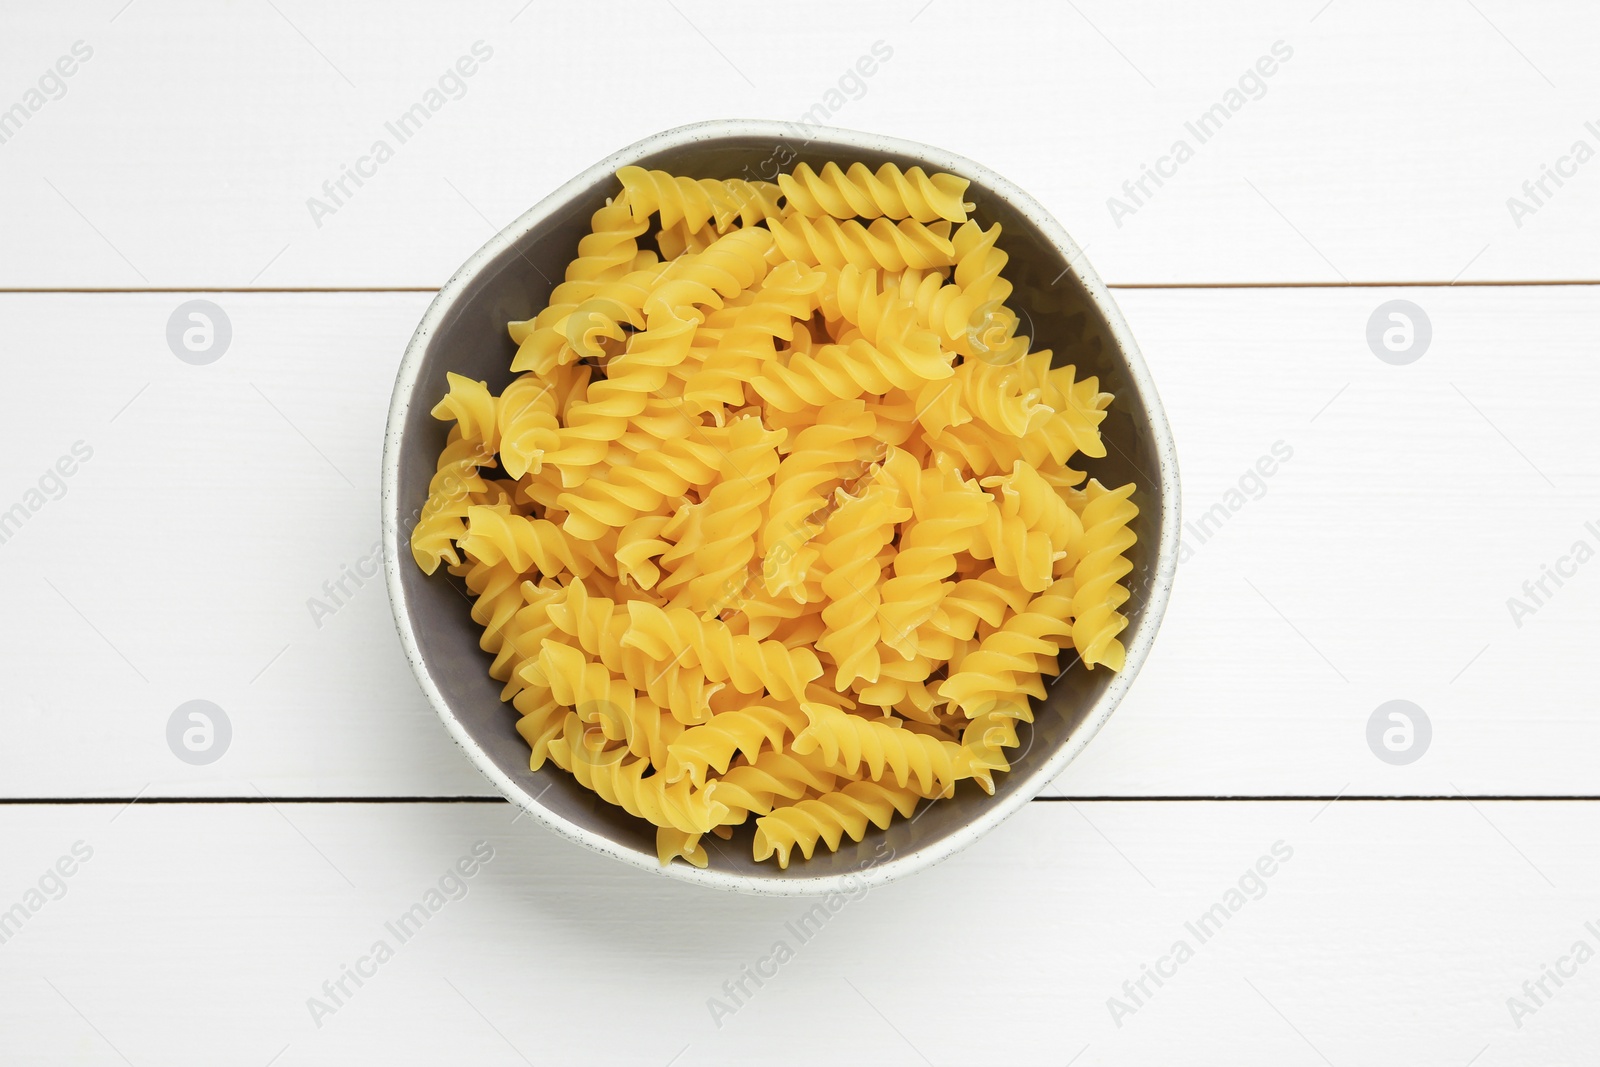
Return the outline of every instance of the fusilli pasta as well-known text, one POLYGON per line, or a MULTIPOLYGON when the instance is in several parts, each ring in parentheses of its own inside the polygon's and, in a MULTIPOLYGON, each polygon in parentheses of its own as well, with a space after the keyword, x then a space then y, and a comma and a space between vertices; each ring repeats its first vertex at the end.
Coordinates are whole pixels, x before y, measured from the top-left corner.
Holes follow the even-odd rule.
POLYGON ((1109 393, 1021 333, 999 225, 978 222, 961 176, 859 163, 797 166, 774 183, 693 179, 630 165, 618 171, 620 190, 598 211, 546 307, 510 327, 515 377, 498 396, 483 382, 452 373, 433 415, 450 426, 410 542, 418 566, 465 583, 491 677, 502 684, 535 771, 550 762, 608 803, 652 824, 660 863, 710 864, 703 836, 745 834, 757 860, 811 858, 971 785, 991 794, 1065 649, 1087 668, 1121 669, 1136 516, 1135 485, 1109 488, 1068 464, 1102 460, 1109 393))

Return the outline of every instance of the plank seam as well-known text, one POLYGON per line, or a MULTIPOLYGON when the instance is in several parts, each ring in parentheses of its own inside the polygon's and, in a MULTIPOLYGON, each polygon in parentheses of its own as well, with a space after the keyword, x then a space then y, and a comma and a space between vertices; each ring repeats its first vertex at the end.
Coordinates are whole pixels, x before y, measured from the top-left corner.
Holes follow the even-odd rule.
MULTIPOLYGON (((1303 803, 1339 801, 1349 803, 1522 802, 1598 802, 1600 795, 1574 794, 1435 794, 1391 795, 1373 794, 1261 795, 1148 795, 1132 796, 1110 795, 1056 795, 1033 797, 1033 803, 1303 803)), ((63 797, 57 798, 35 797, 0 798, 0 806, 168 805, 361 804, 509 804, 503 796, 273 796, 63 797)))
MULTIPOLYGON (((1406 281, 1386 280, 1335 282, 1316 281, 1160 282, 1135 282, 1108 284, 1107 288, 1113 290, 1176 290, 1366 289, 1387 288, 1533 288, 1598 286, 1600 279, 1494 280, 1455 281, 1423 279, 1406 281)), ((437 293, 440 289, 434 286, 354 287, 291 287, 279 288, 178 286, 122 288, 82 287, 0 288, 0 295, 44 295, 75 294, 89 295, 220 293, 273 295, 280 294, 336 294, 437 293)))

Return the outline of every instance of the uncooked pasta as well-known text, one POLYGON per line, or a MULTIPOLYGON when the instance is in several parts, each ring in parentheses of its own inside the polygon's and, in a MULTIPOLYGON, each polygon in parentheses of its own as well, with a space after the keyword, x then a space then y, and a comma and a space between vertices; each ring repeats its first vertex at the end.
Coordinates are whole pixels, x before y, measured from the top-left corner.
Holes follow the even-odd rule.
POLYGON ((517 712, 533 770, 552 762, 602 799, 655 826, 659 859, 707 866, 706 834, 729 840, 747 822, 758 861, 837 848, 972 783, 988 793, 1058 669, 1122 668, 1135 486, 1105 487, 1084 469, 1107 454, 1099 431, 1112 396, 1018 332, 999 225, 980 226, 964 179, 952 174, 828 163, 818 171, 802 164, 773 183, 693 179, 627 166, 542 311, 510 326, 515 379, 500 392, 456 373, 432 415, 452 425, 410 545, 428 574, 442 566, 466 584, 491 674, 517 712))

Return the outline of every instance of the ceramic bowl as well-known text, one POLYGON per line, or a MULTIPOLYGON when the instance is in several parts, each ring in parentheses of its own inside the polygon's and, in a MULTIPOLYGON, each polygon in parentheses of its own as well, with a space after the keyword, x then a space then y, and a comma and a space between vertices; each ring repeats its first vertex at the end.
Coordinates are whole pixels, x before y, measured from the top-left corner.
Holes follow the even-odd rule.
POLYGON ((1077 756, 1122 700, 1151 649, 1177 564, 1180 493, 1173 441, 1154 385, 1119 309, 1066 231, 1030 195, 978 163, 927 145, 865 133, 781 122, 729 120, 680 127, 646 138, 583 171, 492 238, 455 273, 429 306, 403 356, 389 414, 383 462, 382 507, 386 577, 399 636, 419 683, 456 743, 505 796, 562 836, 644 870, 719 889, 776 895, 852 892, 926 868, 974 842, 1028 802, 1077 756), (1087 466, 1107 486, 1137 481, 1137 545, 1132 549, 1125 668, 1119 673, 1072 664, 1036 706, 1035 723, 1022 729, 1011 772, 999 775, 993 797, 964 781, 953 798, 925 803, 913 818, 805 862, 797 856, 787 870, 749 856, 753 819, 727 843, 706 835, 710 867, 658 863, 652 827, 603 802, 551 763, 531 773, 526 743, 515 730, 516 711, 499 700, 462 585, 443 571, 426 577, 412 560, 407 542, 448 429, 428 413, 445 391, 447 370, 484 380, 497 392, 512 379, 506 322, 532 318, 562 275, 593 212, 618 190, 613 172, 629 163, 695 177, 768 178, 803 161, 818 167, 829 160, 953 172, 970 180, 976 219, 986 226, 998 220, 1022 330, 1082 375, 1095 374, 1115 399, 1102 428, 1109 455, 1087 466))

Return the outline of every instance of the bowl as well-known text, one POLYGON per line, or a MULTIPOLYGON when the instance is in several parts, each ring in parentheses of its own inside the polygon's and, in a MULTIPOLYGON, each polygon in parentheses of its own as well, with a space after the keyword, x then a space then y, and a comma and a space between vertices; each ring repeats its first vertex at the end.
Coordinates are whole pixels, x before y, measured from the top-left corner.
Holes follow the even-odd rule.
POLYGON ((1132 336, 1111 297, 1063 228, 1030 195, 980 164, 931 146, 867 133, 775 121, 725 120, 678 127, 641 140, 588 168, 494 236, 449 279, 428 308, 402 358, 388 419, 382 474, 383 559, 396 627, 417 680, 456 743, 505 796, 563 837, 627 863, 672 878, 726 890, 773 895, 854 893, 927 867, 971 844, 1033 798, 1081 751, 1122 700, 1149 651, 1166 605, 1177 561, 1180 497, 1173 442, 1157 393, 1132 336), (1135 532, 1123 671, 1070 667, 1035 706, 1035 723, 1021 727, 1011 772, 998 775, 993 797, 965 780, 952 798, 924 804, 911 818, 784 869, 749 857, 749 823, 727 844, 707 835, 709 867, 658 863, 652 827, 605 803, 551 763, 532 773, 527 744, 513 727, 518 713, 498 698, 463 585, 443 571, 425 576, 411 558, 408 541, 448 428, 428 413, 445 392, 447 370, 484 380, 497 392, 513 378, 507 322, 532 318, 560 278, 595 210, 618 190, 613 172, 629 163, 695 177, 766 179, 803 161, 818 167, 828 161, 923 167, 967 177, 980 224, 999 222, 1022 333, 1116 394, 1102 430, 1109 454, 1089 467, 1108 486, 1137 481, 1135 532))

